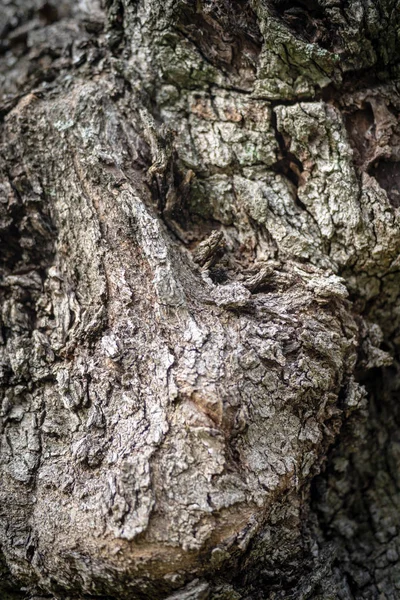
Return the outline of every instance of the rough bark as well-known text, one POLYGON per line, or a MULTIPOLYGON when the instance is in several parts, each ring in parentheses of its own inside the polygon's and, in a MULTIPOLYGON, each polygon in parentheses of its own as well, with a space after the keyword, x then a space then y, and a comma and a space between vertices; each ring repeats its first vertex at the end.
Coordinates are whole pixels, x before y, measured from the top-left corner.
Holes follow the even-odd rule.
POLYGON ((400 12, 396 0, 288 2, 284 0, 108 0, 106 5, 87 1, 2 0, 0 56, 1 105, 0 205, 1 257, 0 593, 2 598, 135 600, 394 599, 400 596, 400 553, 399 318, 400 97, 398 93, 400 12))

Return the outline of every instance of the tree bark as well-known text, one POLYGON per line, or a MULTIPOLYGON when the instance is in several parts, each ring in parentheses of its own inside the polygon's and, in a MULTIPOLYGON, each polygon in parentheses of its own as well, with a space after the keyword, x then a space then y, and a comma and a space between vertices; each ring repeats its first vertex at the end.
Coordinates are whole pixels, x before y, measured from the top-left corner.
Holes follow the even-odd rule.
POLYGON ((400 411, 399 406, 400 98, 398 91, 400 16, 397 0, 298 0, 129 0, 85 1, 2 0, 0 23, 1 136, 0 231, 1 258, 0 591, 2 599, 125 600, 392 599, 400 597, 400 411))

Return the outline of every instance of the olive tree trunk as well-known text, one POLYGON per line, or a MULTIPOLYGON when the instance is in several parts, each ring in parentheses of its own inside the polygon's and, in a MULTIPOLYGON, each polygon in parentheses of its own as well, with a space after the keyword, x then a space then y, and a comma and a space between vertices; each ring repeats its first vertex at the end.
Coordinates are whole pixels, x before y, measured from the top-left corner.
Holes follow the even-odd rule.
POLYGON ((0 0, 0 173, 0 316, 0 599, 120 600, 395 599, 400 598, 400 373, 399 369, 400 313, 400 113, 399 76, 400 13, 397 0, 107 0, 0 0))

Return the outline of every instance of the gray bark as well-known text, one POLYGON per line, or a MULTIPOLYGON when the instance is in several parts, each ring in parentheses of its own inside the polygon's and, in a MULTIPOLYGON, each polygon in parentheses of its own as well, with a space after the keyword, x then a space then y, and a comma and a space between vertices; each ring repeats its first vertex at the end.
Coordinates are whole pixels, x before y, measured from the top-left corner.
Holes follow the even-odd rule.
POLYGON ((395 0, 288 2, 284 0, 108 0, 105 6, 96 1, 2 0, 0 19, 1 142, 0 225, 1 265, 0 598, 121 600, 394 599, 400 597, 400 532, 399 341, 400 97, 398 93, 400 12, 395 0))

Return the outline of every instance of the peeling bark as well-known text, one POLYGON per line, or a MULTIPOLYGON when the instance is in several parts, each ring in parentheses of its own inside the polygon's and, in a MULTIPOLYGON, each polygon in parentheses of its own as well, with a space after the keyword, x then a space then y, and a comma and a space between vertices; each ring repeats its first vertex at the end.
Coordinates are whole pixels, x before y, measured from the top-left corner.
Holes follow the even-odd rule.
POLYGON ((400 593, 398 408, 400 139, 398 83, 400 14, 395 0, 286 2, 281 0, 166 0, 88 2, 3 0, 0 49, 1 114, 0 195, 1 264, 0 587, 2 598, 131 600, 396 599, 400 593))

